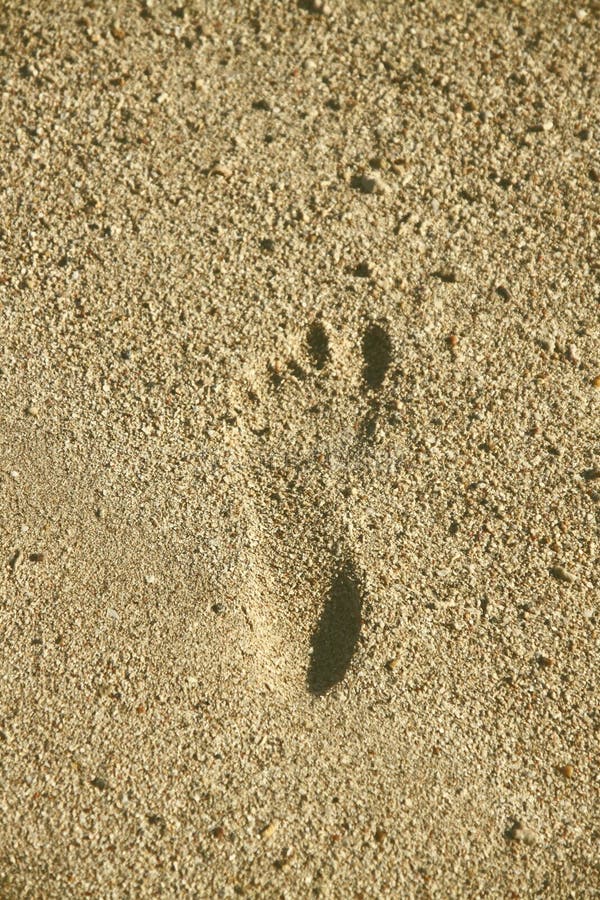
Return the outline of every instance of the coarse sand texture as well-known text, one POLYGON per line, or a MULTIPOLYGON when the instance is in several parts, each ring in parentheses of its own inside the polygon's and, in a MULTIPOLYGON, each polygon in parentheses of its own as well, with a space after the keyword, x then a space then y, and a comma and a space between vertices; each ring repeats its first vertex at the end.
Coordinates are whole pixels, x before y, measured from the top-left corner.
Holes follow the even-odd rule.
POLYGON ((596 0, 277 0, 2 0, 0 24, 0 899, 13 900, 188 898, 584 900, 600 897, 600 294, 599 290, 600 6, 596 0))

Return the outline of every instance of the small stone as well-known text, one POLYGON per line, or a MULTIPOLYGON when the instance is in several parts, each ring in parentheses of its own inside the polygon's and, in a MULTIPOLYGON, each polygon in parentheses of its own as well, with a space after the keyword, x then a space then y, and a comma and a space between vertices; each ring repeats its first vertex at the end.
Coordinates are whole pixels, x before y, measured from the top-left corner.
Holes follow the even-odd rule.
POLYGON ((100 776, 96 776, 91 782, 92 786, 96 787, 99 790, 106 790, 108 786, 108 783, 106 779, 100 776))
POLYGON ((270 839, 274 835, 280 825, 277 821, 273 820, 266 826, 262 829, 261 833, 261 837, 266 840, 270 839))
POLYGON ((292 847, 285 847, 282 852, 280 857, 276 860, 274 864, 277 869, 280 870, 286 866, 294 855, 294 851, 292 847))
POLYGON ((387 832, 382 826, 378 826, 375 831, 375 839, 377 843, 382 844, 385 840, 387 836, 387 832))
POLYGON ((595 389, 600 389, 600 375, 597 375, 592 379, 591 384, 595 389))
POLYGON ((221 826, 217 826, 212 829, 211 833, 212 837, 213 837, 219 840, 223 840, 225 836, 225 829, 221 826))
POLYGON ((39 563, 39 562, 43 562, 45 558, 44 553, 40 552, 32 552, 29 556, 29 561, 39 563))
POLYGON ((230 167, 223 163, 216 163, 211 170, 211 174, 219 176, 227 180, 232 177, 233 171, 230 167))
POLYGON ((455 348, 458 344, 459 339, 457 335, 455 334, 450 334, 447 338, 447 342, 451 348, 455 348))
POLYGON ((39 413, 39 409, 35 404, 31 404, 27 406, 25 411, 27 416, 33 417, 37 417, 39 413))
POLYGON ((333 12, 326 0, 306 0, 305 7, 309 12, 315 15, 329 16, 333 12))
POLYGON ((399 667, 401 661, 399 657, 395 657, 387 661, 386 666, 389 671, 393 671, 399 667))
POLYGON ((555 579, 564 583, 574 583, 574 576, 562 566, 558 565, 550 568, 550 573, 555 579))
POLYGON ((559 767, 559 771, 565 778, 569 779, 573 777, 574 773, 574 766, 571 764, 566 764, 559 767))
POLYGON ((29 63, 24 63, 19 69, 19 75, 23 78, 29 78, 33 77, 38 74, 37 70, 33 64, 29 63))
POLYGON ((120 41, 126 37, 125 32, 118 21, 114 21, 111 26, 110 30, 112 35, 114 39, 120 41))
POLYGON ((574 364, 578 364, 581 360, 578 350, 574 344, 569 344, 566 349, 565 355, 568 360, 574 364))
POLYGON ((542 128, 544 132, 548 132, 552 130, 553 128, 553 124, 552 120, 548 119, 545 119, 542 124, 542 128))

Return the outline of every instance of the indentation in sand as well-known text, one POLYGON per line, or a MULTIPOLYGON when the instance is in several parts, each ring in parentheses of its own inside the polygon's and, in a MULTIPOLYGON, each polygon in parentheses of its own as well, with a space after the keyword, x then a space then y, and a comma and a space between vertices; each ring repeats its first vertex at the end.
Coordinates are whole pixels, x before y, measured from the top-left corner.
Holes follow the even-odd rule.
POLYGON ((367 388, 373 390, 380 389, 390 365, 392 356, 392 342, 387 332, 380 324, 373 323, 366 329, 362 343, 362 350, 364 362, 363 376, 367 388))
POLYGON ((352 564, 346 562, 340 570, 333 575, 330 590, 320 619, 312 639, 312 652, 308 674, 308 688, 314 695, 322 695, 326 693, 343 679, 349 667, 355 651, 361 628, 361 618, 362 596, 359 580, 352 564))

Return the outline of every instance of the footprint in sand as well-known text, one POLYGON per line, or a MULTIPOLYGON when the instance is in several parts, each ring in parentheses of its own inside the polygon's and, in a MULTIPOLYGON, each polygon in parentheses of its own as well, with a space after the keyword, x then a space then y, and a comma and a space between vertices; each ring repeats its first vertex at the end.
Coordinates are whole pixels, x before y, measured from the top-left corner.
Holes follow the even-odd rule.
MULTIPOLYGON (((247 451, 245 473, 250 485, 244 492, 247 530, 255 536, 243 566, 249 574, 244 605, 250 622, 261 622, 262 633, 271 630, 273 653, 278 660, 264 660, 268 670, 289 673, 315 696, 325 695, 343 681, 350 682, 353 670, 359 666, 358 653, 367 595, 365 575, 346 499, 349 495, 348 469, 359 471, 377 428, 393 353, 391 338, 382 323, 371 322, 345 356, 339 345, 333 347, 329 331, 319 319, 279 358, 260 367, 236 396, 233 413, 247 451), (281 656, 296 661, 288 666, 281 656)), ((264 639, 259 652, 265 657, 264 639)))

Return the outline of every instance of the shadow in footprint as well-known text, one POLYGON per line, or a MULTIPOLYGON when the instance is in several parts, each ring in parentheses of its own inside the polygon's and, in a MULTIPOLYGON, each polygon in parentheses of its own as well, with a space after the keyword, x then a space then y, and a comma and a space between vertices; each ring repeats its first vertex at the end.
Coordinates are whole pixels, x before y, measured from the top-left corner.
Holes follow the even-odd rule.
POLYGON ((334 575, 322 615, 312 640, 313 650, 308 675, 308 689, 315 695, 323 695, 342 680, 351 662, 360 633, 362 599, 358 580, 353 566, 347 564, 334 575))
POLYGON ((361 431, 363 437, 370 441, 375 438, 379 413, 379 400, 375 394, 381 387, 388 371, 392 357, 392 342, 386 330, 380 325, 373 323, 366 329, 362 343, 362 351, 364 363, 363 376, 365 390, 373 392, 368 399, 369 410, 362 424, 361 431))
POLYGON ((389 335, 379 324, 372 323, 365 332, 362 343, 362 350, 364 362, 363 376, 367 387, 373 390, 378 390, 382 384, 391 362, 392 354, 392 344, 389 335))

